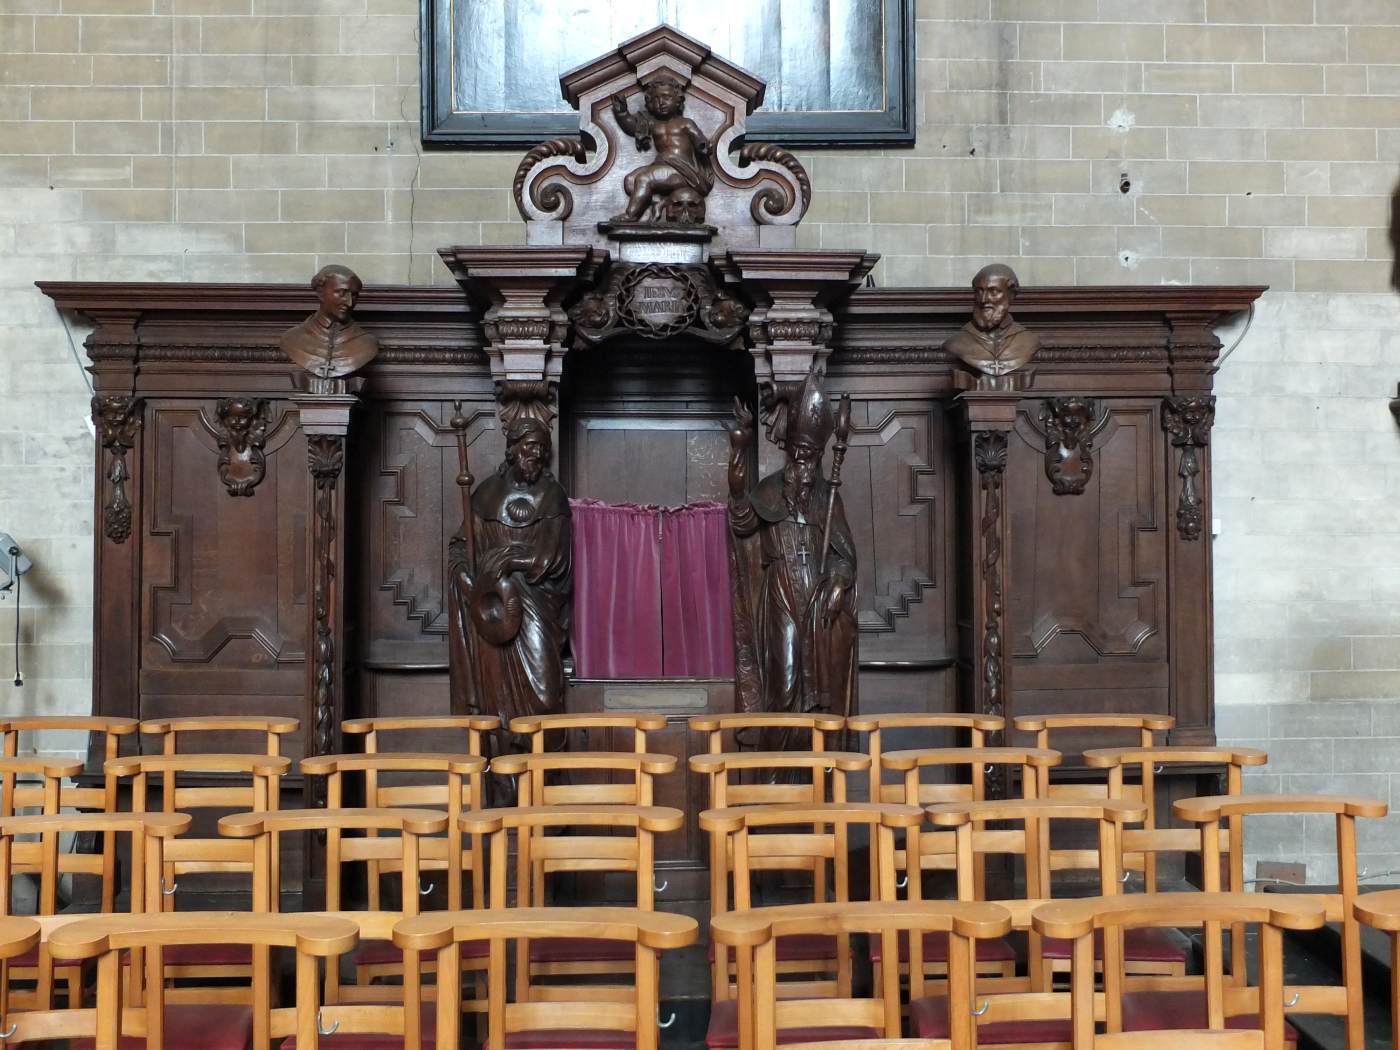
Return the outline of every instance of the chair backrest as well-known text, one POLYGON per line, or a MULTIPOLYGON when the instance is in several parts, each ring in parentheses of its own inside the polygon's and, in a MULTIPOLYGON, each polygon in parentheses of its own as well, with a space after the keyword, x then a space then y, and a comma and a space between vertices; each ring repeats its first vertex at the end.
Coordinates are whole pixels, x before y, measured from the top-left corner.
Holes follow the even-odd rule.
POLYGON ((531 751, 537 754, 567 747, 567 738, 562 741, 552 735, 578 730, 588 733, 615 729, 633 732, 633 751, 644 754, 647 750, 647 733, 664 729, 666 725, 666 715, 646 713, 629 714, 577 714, 528 715, 515 717, 509 723, 509 732, 529 737, 531 751))
POLYGON ((846 721, 846 728, 853 732, 869 734, 867 751, 872 761, 870 801, 899 803, 906 801, 905 786, 901 778, 886 783, 882 758, 889 742, 886 733, 903 731, 923 734, 966 734, 966 746, 983 749, 987 744, 987 734, 1001 732, 1005 726, 1005 719, 999 716, 976 714, 877 714, 851 716, 846 721))
MULTIPOLYGON (((46 945, 51 932, 84 916, 80 913, 59 913, 58 901, 59 883, 62 876, 60 841, 65 834, 101 833, 113 839, 122 834, 130 836, 129 906, 132 914, 159 911, 161 906, 159 889, 165 848, 188 829, 192 820, 188 814, 66 813, 0 817, 0 915, 10 915, 13 909, 13 881, 17 866, 13 859, 22 851, 37 851, 37 869, 40 874, 36 911, 45 937, 39 953, 35 999, 39 1009, 51 1009, 53 1000, 53 961, 46 945), (38 842, 17 842, 25 837, 37 837, 38 842)), ((114 899, 114 888, 103 885, 102 900, 114 899)))
MULTIPOLYGON (((1075 714, 1029 714, 1013 718, 1013 728, 1019 732, 1031 732, 1035 734, 1037 748, 1053 748, 1055 736, 1082 738, 1086 731, 1094 730, 1118 734, 1131 740, 1135 733, 1137 746, 1150 747, 1156 743, 1154 733, 1170 731, 1175 725, 1175 718, 1167 715, 1100 713, 1079 713, 1075 714)), ((1103 784, 1079 783, 1050 784, 1050 771, 1046 769, 1041 772, 1039 797, 1106 797, 1106 788, 1103 784)), ((1062 738, 1060 751, 1066 752, 1062 738)))
POLYGON ((699 754, 690 756, 689 766, 692 771, 706 776, 708 781, 708 804, 710 808, 725 808, 731 806, 781 804, 814 805, 829 801, 842 803, 848 798, 847 777, 849 773, 867 771, 870 767, 870 757, 854 752, 744 751, 699 754))
POLYGON ((516 801, 519 806, 558 805, 651 805, 653 798, 653 777, 674 772, 678 762, 674 756, 641 752, 563 751, 504 755, 491 763, 492 773, 516 777, 516 801))
MULTIPOLYGON (((405 959, 435 952, 437 974, 457 973, 461 971, 462 945, 469 942, 487 942, 488 1030, 486 1044, 496 1049, 513 1044, 512 1034, 534 1031, 595 1033, 602 1030, 632 1033, 637 1050, 658 1050, 659 952, 691 945, 699 934, 696 920, 685 916, 623 908, 513 908, 463 912, 434 912, 401 921, 394 929, 393 942, 405 952, 405 959), (558 988, 549 1000, 511 1002, 507 959, 510 942, 547 937, 581 937, 635 944, 635 997, 626 1002, 602 1002, 585 998, 567 999, 568 990, 558 988)), ((438 1047, 458 1046, 461 1035, 461 981, 439 981, 435 1040, 438 1047)), ((405 1042, 409 1050, 417 1050, 416 1032, 405 1042)), ((419 1023, 410 1016, 411 1028, 419 1023)))
MULTIPOLYGON (((136 719, 86 716, 26 716, 0 719, 0 750, 6 758, 17 758, 21 732, 77 732, 102 734, 100 753, 104 761, 119 756, 121 739, 135 733, 139 724, 136 719)), ((115 787, 108 780, 103 787, 68 787, 64 794, 64 804, 80 808, 115 811, 115 787)), ((11 811, 42 806, 42 797, 39 791, 18 787, 11 811)), ((59 756, 36 753, 38 757, 58 758, 59 756)), ((7 779, 4 793, 9 794, 9 783, 7 779)))
MULTIPOLYGON (((1390 937, 1392 953, 1400 953, 1400 907, 1400 890, 1386 890, 1365 895, 1353 905, 1353 913, 1359 923, 1384 932, 1390 937)), ((1392 982, 1390 999, 1392 1045, 1400 1047, 1400 988, 1392 982)), ((1397 958, 1397 954, 1392 954, 1391 959, 1397 958)))
POLYGON ((57 813, 64 803, 64 779, 76 776, 84 769, 84 763, 80 760, 37 756, 21 758, 0 756, 0 817, 16 815, 21 809, 38 809, 44 813, 57 813))
MULTIPOLYGON (((41 938, 41 931, 38 923, 29 918, 0 917, 0 964, 24 955, 35 949, 41 938)), ((0 993, 0 1034, 6 1039, 19 1035, 18 1025, 11 1026, 11 1006, 7 994, 0 993)))
MULTIPOLYGON (((700 829, 710 834, 712 858, 727 858, 727 863, 711 863, 711 915, 717 916, 754 907, 754 879, 757 872, 784 872, 809 876, 807 904, 841 906, 855 899, 852 892, 850 836, 852 828, 865 827, 869 842, 869 899, 894 900, 897 871, 894 858, 895 832, 914 833, 923 819, 919 808, 889 804, 846 802, 810 805, 781 804, 705 810, 699 817, 700 829)), ((837 943, 833 958, 815 960, 801 986, 802 993, 817 996, 832 994, 849 995, 852 979, 849 943, 837 943)), ((732 997, 727 954, 716 950, 711 989, 716 1000, 732 997)))
MULTIPOLYGON (((354 921, 363 940, 388 940, 398 919, 418 914, 423 838, 443 834, 447 823, 446 813, 423 809, 309 809, 230 814, 219 821, 220 834, 254 841, 253 912, 278 912, 281 906, 272 864, 280 852, 282 835, 325 834, 325 887, 322 914, 332 914, 354 921), (401 910, 345 911, 343 864, 391 859, 399 863, 402 873, 401 910), (370 831, 385 833, 373 838, 346 836, 370 831)), ((343 1035, 375 1033, 399 1036, 407 1032, 409 1014, 416 1014, 423 991, 417 958, 405 957, 401 999, 385 1003, 385 989, 342 984, 338 966, 325 967, 323 999, 343 1035)))
POLYGON ((1076 1050, 1171 1050, 1182 1047, 1218 1047, 1222 1050, 1284 1050, 1284 989, 1282 938, 1283 930, 1315 930, 1325 922, 1326 908, 1321 902, 1304 896, 1245 893, 1162 893, 1151 896, 1139 895, 1058 901, 1037 908, 1032 925, 1038 936, 1071 940, 1071 1020, 1076 1050), (1259 925, 1259 988, 1232 987, 1224 977, 1221 953, 1208 947, 1204 967, 1207 1030, 1124 1033, 1122 1029, 1123 957, 1123 930, 1135 928, 1219 927, 1224 921, 1259 925), (1101 932, 1103 940, 1103 1018, 1105 1033, 1097 1033, 1095 936, 1101 932), (1227 1019, 1242 1014, 1258 1014, 1260 1030, 1225 1032, 1227 1019))
POLYGON ((1119 799, 1140 799, 1147 810, 1142 829, 1124 829, 1122 845, 1125 871, 1140 870, 1144 875, 1144 890, 1149 893, 1157 890, 1158 854, 1163 853, 1199 853, 1201 845, 1199 828, 1170 828, 1164 820, 1159 825, 1156 801, 1156 776, 1173 766, 1225 766, 1227 794, 1238 795, 1243 791, 1243 768, 1264 765, 1268 755, 1259 749, 1230 747, 1153 746, 1149 747, 1094 749, 1083 752, 1085 766, 1108 771, 1108 797, 1119 799))
POLYGON ((246 715, 242 716, 184 716, 143 720, 140 724, 140 733, 160 737, 161 753, 171 755, 179 753, 180 738, 205 733, 243 733, 260 734, 263 739, 257 746, 267 755, 280 755, 281 737, 296 732, 300 725, 299 720, 291 717, 246 715))
MULTIPOLYGON (((143 813, 151 809, 152 778, 160 780, 160 811, 167 813, 236 809, 258 812, 274 810, 278 807, 281 777, 290 769, 290 759, 281 756, 253 754, 166 754, 121 757, 107 761, 106 771, 119 779, 131 777, 131 804, 133 812, 143 813), (178 774, 238 779, 219 786, 187 786, 179 783, 178 774)), ((185 875, 215 873, 253 873, 253 851, 248 844, 217 836, 204 837, 186 836, 166 849, 162 891, 165 910, 173 910, 178 881, 185 875)))
MULTIPOLYGON (((1361 963, 1360 927, 1353 910, 1358 891, 1356 817, 1386 817, 1389 805, 1383 801, 1344 795, 1259 793, 1181 799, 1173 805, 1174 816, 1200 826, 1204 890, 1215 893, 1222 889, 1221 822, 1228 824, 1228 888, 1232 893, 1244 891, 1244 824, 1246 816, 1328 814, 1334 816, 1338 892, 1316 895, 1326 904, 1328 921, 1341 923, 1344 998, 1339 1002, 1333 986, 1310 986, 1299 988, 1298 1012, 1339 1014, 1345 1017, 1348 1050, 1364 1050, 1363 989, 1361 963)), ((1221 931, 1218 923, 1206 926, 1207 949, 1220 950, 1221 931)), ((1245 981, 1244 969, 1237 967, 1233 976, 1237 984, 1245 981)))
MULTIPOLYGON (((1002 907, 982 902, 856 902, 841 906, 813 904, 758 908, 719 916, 711 921, 711 935, 717 947, 738 953, 740 974, 739 1019, 739 1050, 778 1047, 780 1031, 834 1027, 873 1028, 891 1042, 843 1042, 831 1046, 915 1046, 919 1043, 897 1041, 901 1031, 901 992, 898 966, 882 967, 880 986, 868 997, 824 998, 814 1013, 812 1001, 780 999, 776 949, 778 937, 824 936, 847 942, 854 933, 881 939, 884 958, 897 958, 899 940, 921 945, 927 932, 949 935, 949 1040, 934 1044, 961 1050, 973 1048, 972 979, 975 941, 1005 935, 1011 927, 1011 915, 1002 907)), ((922 967, 910 966, 911 999, 924 995, 922 967)))
POLYGON ((829 742, 827 734, 841 732, 845 727, 845 718, 841 715, 821 713, 754 712, 748 713, 694 715, 687 721, 690 730, 706 734, 706 752, 712 754, 745 750, 774 751, 825 751, 829 742))
POLYGON ((447 745, 451 737, 444 737, 444 732, 465 732, 465 748, 457 753, 483 756, 482 734, 498 731, 502 724, 498 715, 467 715, 463 716, 379 716, 346 720, 341 723, 341 731, 348 736, 360 736, 363 740, 363 751, 368 755, 390 750, 384 747, 386 734, 407 734, 414 743, 415 750, 419 749, 424 738, 430 735, 434 741, 433 748, 435 752, 448 752, 454 749, 447 745))
MULTIPOLYGON (((442 808, 449 819, 444 837, 421 840, 421 870, 447 872, 448 908, 461 909, 463 875, 470 872, 474 907, 484 907, 483 883, 484 873, 479 842, 463 847, 458 821, 463 812, 481 809, 482 781, 488 763, 481 755, 393 752, 310 757, 302 760, 299 767, 306 777, 327 777, 327 808, 338 809, 346 805, 345 774, 361 780, 363 807, 373 809, 401 807, 442 808), (415 776, 417 783, 385 784, 380 776, 415 776)), ((368 909, 380 910, 381 876, 400 870, 399 861, 368 859, 368 909)), ((366 829, 366 837, 377 838, 377 829, 366 829)))
POLYGON ((328 967, 356 944, 358 933, 355 923, 331 917, 274 917, 238 913, 196 912, 192 913, 84 918, 55 931, 48 941, 55 958, 75 961, 96 959, 98 973, 96 1010, 53 1011, 48 1017, 61 1021, 66 1014, 90 1030, 78 1032, 72 1024, 64 1035, 94 1036, 96 1050, 117 1050, 126 1037, 144 1037, 149 1046, 172 1046, 164 1037, 165 1007, 163 949, 183 945, 242 945, 252 947, 254 1031, 267 1039, 296 1035, 297 1047, 317 1047, 321 1014, 317 996, 317 965, 322 958, 328 967), (272 1010, 270 952, 273 948, 293 949, 296 954, 296 1008, 272 1010), (123 1009, 127 992, 121 988, 122 955, 145 958, 145 967, 133 964, 133 978, 139 983, 144 976, 144 1007, 123 1009))

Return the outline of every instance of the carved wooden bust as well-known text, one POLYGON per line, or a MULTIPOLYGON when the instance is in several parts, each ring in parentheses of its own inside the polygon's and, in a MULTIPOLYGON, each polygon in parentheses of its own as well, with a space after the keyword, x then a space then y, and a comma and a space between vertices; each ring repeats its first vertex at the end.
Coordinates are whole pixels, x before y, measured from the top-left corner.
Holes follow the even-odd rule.
POLYGON ((944 343, 944 349, 957 358, 969 369, 986 376, 1001 377, 1024 367, 1039 350, 1040 338, 1015 321, 1010 311, 1020 284, 1014 271, 1004 264, 991 264, 978 271, 972 282, 974 305, 972 319, 944 343))
POLYGON ((360 326, 353 318, 353 309, 363 287, 360 278, 348 267, 332 264, 324 267, 312 278, 311 286, 320 300, 318 310, 300 324, 288 330, 281 338, 280 347, 294 363, 321 380, 339 378, 363 368, 378 354, 377 338, 360 326))

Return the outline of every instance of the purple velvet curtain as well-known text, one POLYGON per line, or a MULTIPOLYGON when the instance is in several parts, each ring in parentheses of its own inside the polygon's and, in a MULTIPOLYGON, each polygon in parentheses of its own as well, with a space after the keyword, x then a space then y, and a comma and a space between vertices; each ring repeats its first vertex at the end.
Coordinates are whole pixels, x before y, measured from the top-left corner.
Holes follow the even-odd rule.
POLYGON ((572 646, 577 675, 587 678, 724 677, 733 675, 733 642, 729 586, 725 507, 718 503, 700 503, 678 508, 607 504, 593 500, 572 500, 574 589, 572 646))
POLYGON ((661 589, 663 665, 663 675, 686 677, 732 677, 734 669, 733 632, 728 560, 726 507, 720 503, 699 503, 661 511, 661 589))

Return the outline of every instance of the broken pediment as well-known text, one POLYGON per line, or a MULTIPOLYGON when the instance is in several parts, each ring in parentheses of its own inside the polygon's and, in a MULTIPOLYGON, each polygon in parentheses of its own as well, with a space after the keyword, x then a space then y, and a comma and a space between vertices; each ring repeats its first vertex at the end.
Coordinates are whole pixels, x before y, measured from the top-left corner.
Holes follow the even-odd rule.
POLYGON ((668 261, 687 262, 736 248, 795 248, 795 228, 810 204, 810 180, 798 159, 778 145, 744 142, 747 117, 763 102, 764 81, 712 52, 708 46, 664 24, 621 44, 613 51, 562 75, 561 94, 580 114, 580 136, 546 141, 526 153, 517 170, 512 188, 532 245, 587 245, 610 249, 625 259, 630 247, 652 257, 660 244, 700 245, 701 251, 668 261))

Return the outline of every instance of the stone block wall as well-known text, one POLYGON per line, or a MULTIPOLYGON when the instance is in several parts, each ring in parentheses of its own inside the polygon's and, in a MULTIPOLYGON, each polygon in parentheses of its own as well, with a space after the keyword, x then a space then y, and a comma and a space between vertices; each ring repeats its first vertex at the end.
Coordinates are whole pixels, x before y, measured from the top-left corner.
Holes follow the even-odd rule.
MULTIPOLYGON (((1266 783, 1300 785, 1305 777, 1380 794, 1400 751, 1400 432, 1384 407, 1400 377, 1400 311, 1395 300, 1393 201, 1400 173, 1400 9, 1390 0, 925 0, 917 3, 918 145, 908 150, 804 153, 817 191, 802 244, 881 251, 880 284, 962 285, 987 260, 1012 260, 1026 284, 1213 282, 1270 284, 1247 335, 1222 367, 1215 443, 1218 703, 1222 738, 1267 742, 1277 754, 1266 783)), ((31 285, 37 279, 303 281, 325 261, 346 260, 370 282, 447 283, 436 246, 523 240, 508 188, 518 152, 424 152, 418 142, 418 0, 6 0, 0 12, 0 529, 16 534, 36 561, 27 583, 22 649, 29 680, 21 690, 8 685, 14 605, 0 601, 0 710, 85 711, 90 691, 92 438, 73 332, 31 285)), ((1386 828, 1362 832, 1372 868, 1400 867, 1400 839, 1386 828)), ((1327 846, 1308 837, 1309 876, 1326 875, 1327 846)), ((1277 844, 1293 860, 1297 841, 1277 844)))

